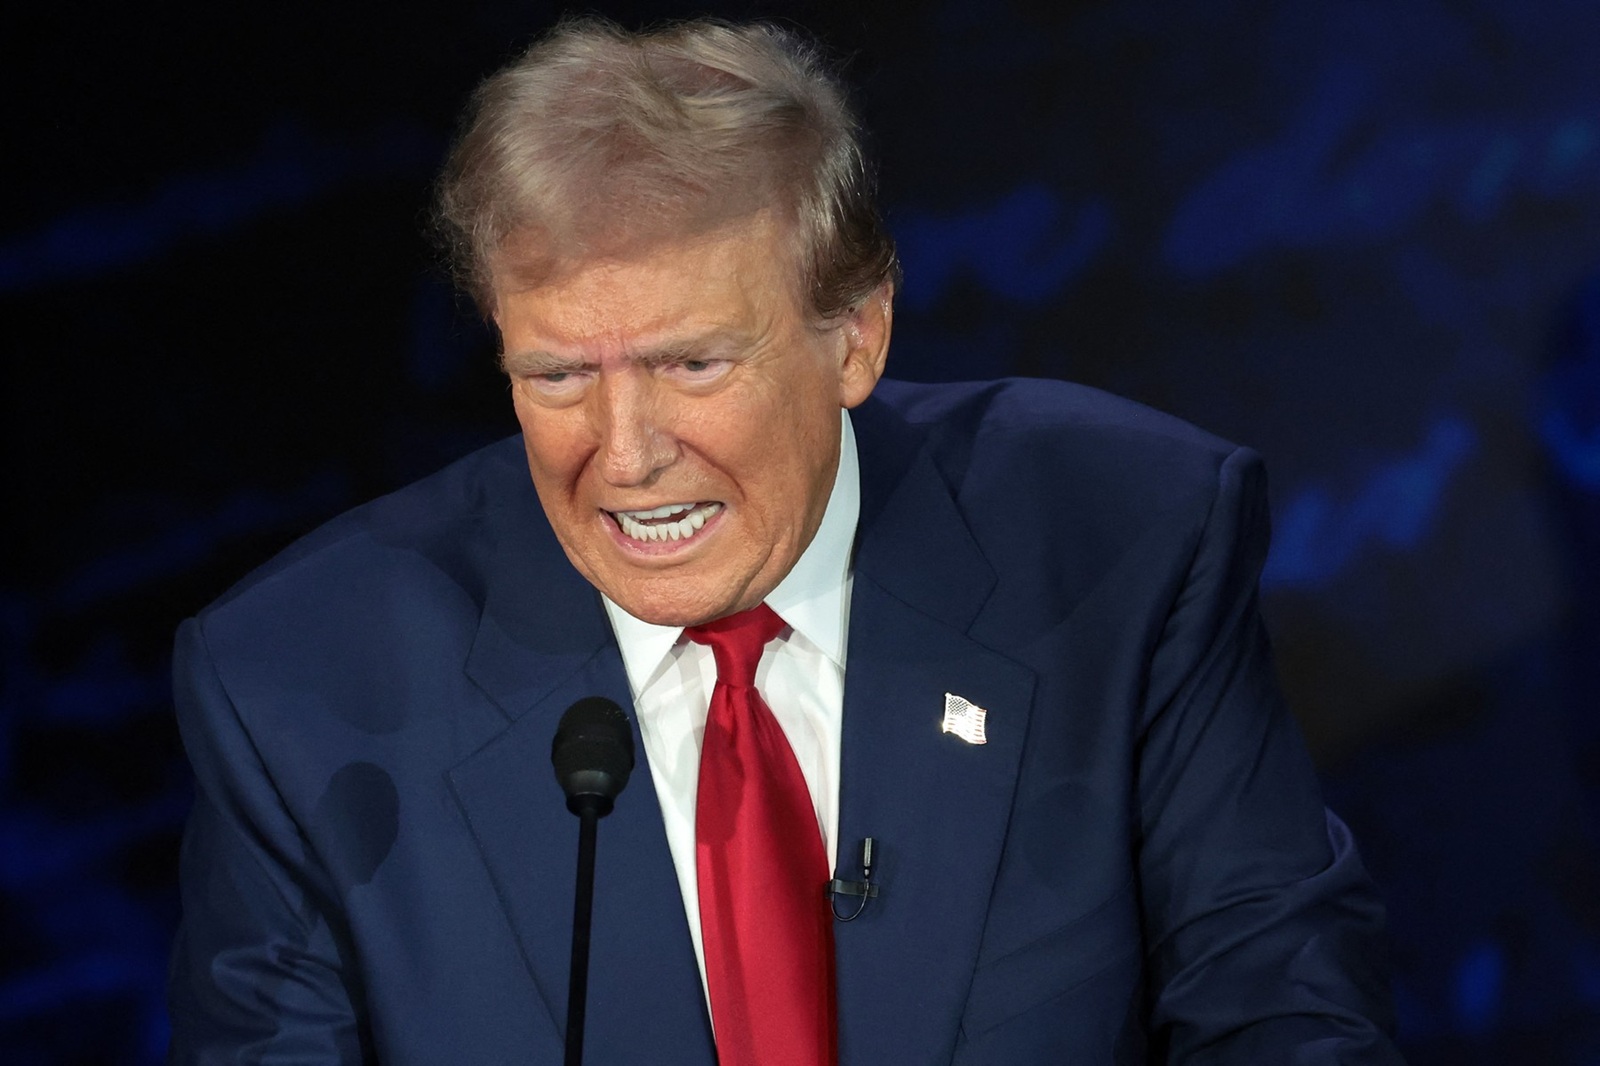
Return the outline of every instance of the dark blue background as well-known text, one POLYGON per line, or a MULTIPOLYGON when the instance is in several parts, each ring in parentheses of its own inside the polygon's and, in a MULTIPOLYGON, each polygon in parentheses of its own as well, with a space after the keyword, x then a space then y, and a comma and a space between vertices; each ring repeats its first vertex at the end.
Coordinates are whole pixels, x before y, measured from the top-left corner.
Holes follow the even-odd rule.
MULTIPOLYGON (((1600 72, 1600 11, 1591 0, 1064 2, 1051 7, 952 0, 922 5, 720 4, 717 13, 787 16, 820 32, 843 56, 884 162, 885 201, 907 265, 890 372, 926 380, 1022 373, 1084 380, 1179 414, 1265 453, 1272 471, 1276 540, 1265 595, 1285 677, 1337 810, 1353 824, 1390 903, 1401 1035, 1414 1063, 1600 1063, 1600 72)), ((190 1, 149 6, 59 3, 9 17, 0 82, 7 210, 0 236, 0 333, 6 346, 3 707, 0 711, 0 1058, 9 1063, 155 1063, 163 1049, 162 974, 176 912, 173 863, 190 785, 171 719, 166 657, 174 624, 314 523, 514 429, 488 337, 441 279, 419 234, 431 177, 468 89, 555 16, 542 3, 272 4, 229 9, 190 1)), ((605 6, 625 22, 686 11, 663 3, 605 6)))

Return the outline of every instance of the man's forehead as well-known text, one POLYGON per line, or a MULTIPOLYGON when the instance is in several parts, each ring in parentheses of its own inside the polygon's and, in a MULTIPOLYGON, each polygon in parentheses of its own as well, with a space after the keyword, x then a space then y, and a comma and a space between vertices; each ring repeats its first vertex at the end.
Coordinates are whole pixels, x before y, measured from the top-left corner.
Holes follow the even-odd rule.
POLYGON ((628 257, 607 257, 583 262, 529 285, 511 277, 497 287, 495 317, 508 350, 540 350, 566 359, 577 348, 588 354, 598 347, 622 356, 717 344, 749 343, 779 320, 806 313, 786 247, 778 245, 770 228, 753 226, 665 245, 628 257))
POLYGON ((684 230, 659 228, 646 222, 637 227, 613 223, 603 239, 568 237, 564 239, 537 227, 515 230, 501 244, 492 264, 491 287, 498 303, 508 295, 568 285, 580 277, 597 284, 647 271, 653 263, 666 272, 681 273, 685 263, 694 262, 712 269, 719 264, 747 271, 747 264, 730 264, 729 260, 761 261, 780 267, 784 282, 798 292, 801 287, 794 226, 781 213, 765 208, 711 225, 684 230))

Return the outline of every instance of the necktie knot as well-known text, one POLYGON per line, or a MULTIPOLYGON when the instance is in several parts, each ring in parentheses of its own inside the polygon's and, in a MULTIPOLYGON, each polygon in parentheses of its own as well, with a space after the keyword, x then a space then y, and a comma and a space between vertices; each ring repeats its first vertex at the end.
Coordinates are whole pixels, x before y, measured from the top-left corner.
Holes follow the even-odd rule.
POLYGON ((711 647, 716 664, 719 682, 733 686, 754 687, 755 673, 766 646, 783 628, 785 623, 767 604, 761 603, 755 607, 714 621, 686 628, 685 633, 690 640, 711 647))

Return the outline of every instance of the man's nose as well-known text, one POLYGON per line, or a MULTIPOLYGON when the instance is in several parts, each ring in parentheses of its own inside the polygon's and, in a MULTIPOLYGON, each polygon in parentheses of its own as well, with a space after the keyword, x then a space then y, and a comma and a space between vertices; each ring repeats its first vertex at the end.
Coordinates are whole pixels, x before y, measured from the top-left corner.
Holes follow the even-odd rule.
POLYGON ((614 373, 603 372, 594 394, 596 405, 595 423, 599 440, 598 459, 601 474, 608 483, 621 488, 647 485, 678 458, 679 450, 662 401, 646 369, 630 367, 614 373))

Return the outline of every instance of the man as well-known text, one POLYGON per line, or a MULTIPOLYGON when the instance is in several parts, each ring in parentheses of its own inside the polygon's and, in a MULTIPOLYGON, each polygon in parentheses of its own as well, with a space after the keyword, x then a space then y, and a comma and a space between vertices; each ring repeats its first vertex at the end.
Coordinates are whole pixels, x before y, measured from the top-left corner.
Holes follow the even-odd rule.
POLYGON ((1253 456, 1156 413, 1070 385, 1018 382, 943 388, 883 384, 896 271, 841 92, 805 47, 773 28, 691 23, 639 36, 587 21, 562 26, 482 87, 441 186, 441 216, 468 286, 498 328, 522 435, 331 523, 256 573, 180 631, 176 669, 180 717, 199 786, 184 850, 184 924, 173 963, 174 1062, 546 1063, 561 1058, 575 829, 546 761, 557 718, 577 699, 600 694, 630 708, 644 759, 601 834, 586 1051, 591 1063, 1396 1063, 1383 1029, 1386 996, 1374 964, 1381 914, 1343 827, 1324 815, 1302 747, 1276 693, 1254 593, 1265 544, 1262 478, 1253 456))

